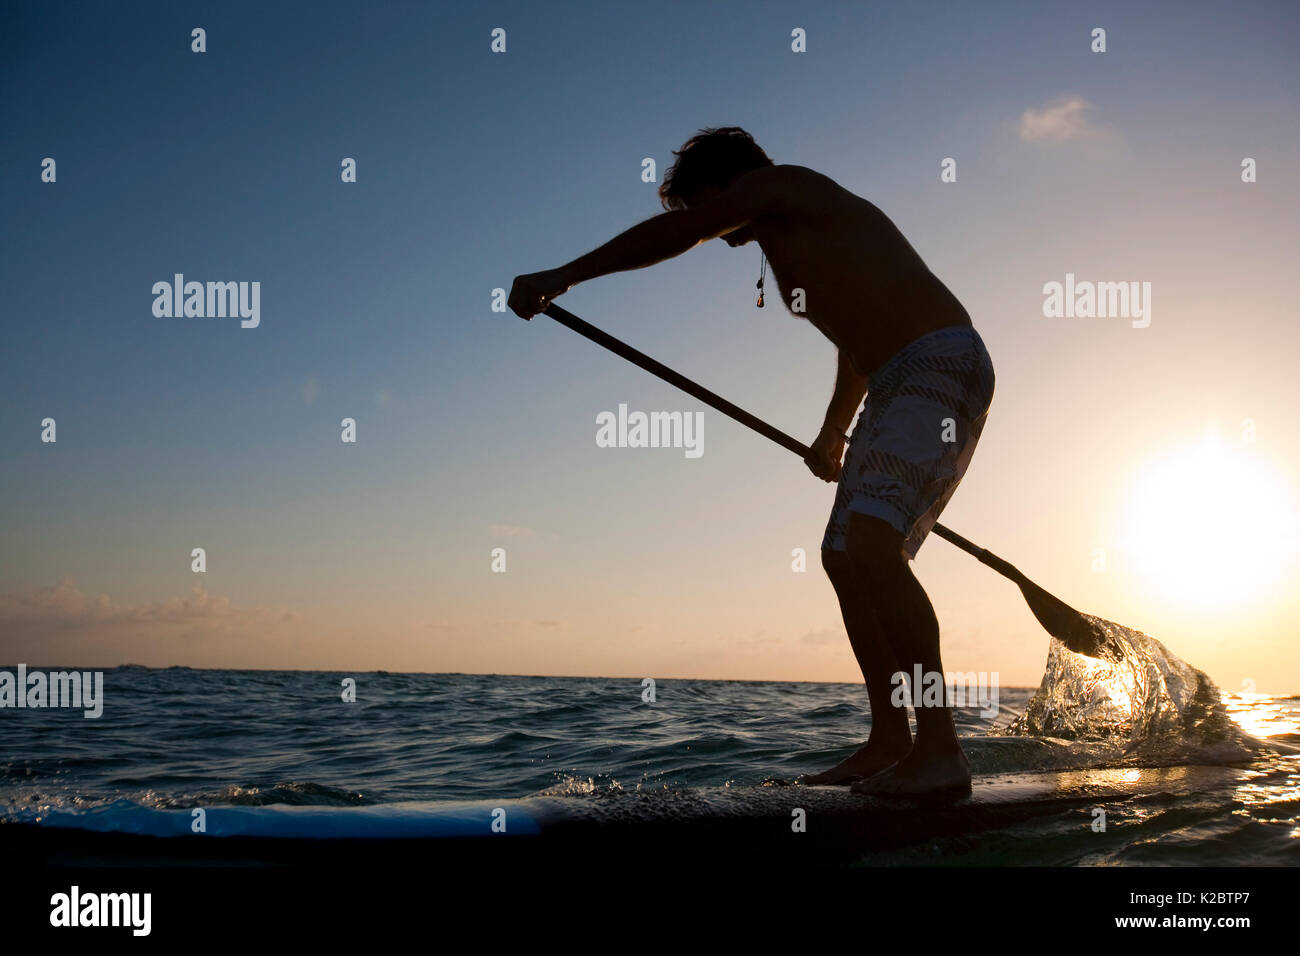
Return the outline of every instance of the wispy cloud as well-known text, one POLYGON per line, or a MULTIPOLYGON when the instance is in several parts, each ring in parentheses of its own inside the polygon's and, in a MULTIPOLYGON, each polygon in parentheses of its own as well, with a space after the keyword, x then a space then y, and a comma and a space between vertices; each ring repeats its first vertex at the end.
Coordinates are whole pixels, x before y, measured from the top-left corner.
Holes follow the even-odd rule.
POLYGON ((524 538, 530 538, 535 537, 537 533, 534 529, 526 527, 503 524, 490 524, 488 529, 491 537, 524 538))
POLYGON ((822 629, 807 633, 800 638, 802 643, 813 646, 826 646, 839 643, 845 640, 844 631, 832 629, 822 629))
POLYGON ((1117 133, 1110 127, 1098 122, 1096 116, 1097 108, 1081 96, 1069 95, 1057 98, 1041 108, 1028 108, 1020 116, 1018 135, 1022 141, 1043 145, 1060 145, 1074 142, 1107 140, 1117 138, 1117 133))
POLYGON ((230 631, 256 628, 262 630, 278 623, 296 623, 300 617, 292 611, 257 606, 237 606, 227 597, 209 593, 199 584, 194 585, 189 595, 151 603, 129 604, 116 602, 106 594, 90 597, 79 590, 71 579, 65 579, 55 586, 0 596, 0 632, 8 636, 75 633, 98 634, 108 631, 154 627, 179 631, 202 630, 230 631))

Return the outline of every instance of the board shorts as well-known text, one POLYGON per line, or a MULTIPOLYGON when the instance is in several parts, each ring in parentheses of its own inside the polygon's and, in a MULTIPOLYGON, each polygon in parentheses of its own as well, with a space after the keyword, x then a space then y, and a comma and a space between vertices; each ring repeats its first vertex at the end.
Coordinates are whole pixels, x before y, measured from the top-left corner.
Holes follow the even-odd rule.
POLYGON ((995 378, 991 361, 980 335, 968 325, 938 329, 911 342, 868 376, 868 394, 849 441, 833 509, 821 549, 845 552, 849 515, 854 512, 883 519, 904 536, 903 554, 912 560, 964 475, 984 425, 993 394, 995 378))

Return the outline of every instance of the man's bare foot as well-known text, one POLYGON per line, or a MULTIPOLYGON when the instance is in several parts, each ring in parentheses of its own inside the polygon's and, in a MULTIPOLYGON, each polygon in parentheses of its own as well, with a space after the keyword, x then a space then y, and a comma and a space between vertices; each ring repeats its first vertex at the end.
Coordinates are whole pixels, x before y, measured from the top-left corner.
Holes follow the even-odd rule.
POLYGON ((851 792, 878 796, 919 796, 941 794, 965 794, 971 791, 971 776, 968 761, 956 741, 936 748, 914 746, 908 754, 891 767, 851 785, 851 792))
POLYGON ((911 748, 910 731, 906 738, 896 738, 888 743, 880 742, 873 735, 863 747, 840 763, 826 771, 801 777, 800 782, 807 785, 845 785, 880 772, 905 757, 911 748))

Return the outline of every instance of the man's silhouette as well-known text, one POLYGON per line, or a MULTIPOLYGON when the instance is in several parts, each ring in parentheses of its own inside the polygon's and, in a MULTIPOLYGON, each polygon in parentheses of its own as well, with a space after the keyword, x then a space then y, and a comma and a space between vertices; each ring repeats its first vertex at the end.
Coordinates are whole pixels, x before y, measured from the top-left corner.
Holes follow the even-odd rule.
POLYGON ((805 778, 805 783, 852 784, 856 791, 879 794, 969 790, 970 774, 947 703, 923 707, 919 688, 914 688, 917 732, 913 740, 905 707, 890 702, 897 673, 942 674, 938 624, 929 600, 908 565, 964 474, 985 420, 995 384, 991 360, 964 307, 928 268, 893 223, 877 207, 809 168, 774 164, 744 129, 705 129, 684 144, 658 192, 667 212, 641 223, 564 267, 516 277, 508 302, 514 312, 527 320, 575 284, 606 274, 651 266, 718 236, 734 248, 756 240, 769 262, 787 307, 816 326, 838 349, 838 368, 832 398, 806 464, 815 476, 840 485, 822 545, 823 565, 837 593, 847 631, 868 688, 872 719, 869 739, 861 749, 830 770, 805 778), (844 456, 847 430, 865 394, 866 399, 844 456))

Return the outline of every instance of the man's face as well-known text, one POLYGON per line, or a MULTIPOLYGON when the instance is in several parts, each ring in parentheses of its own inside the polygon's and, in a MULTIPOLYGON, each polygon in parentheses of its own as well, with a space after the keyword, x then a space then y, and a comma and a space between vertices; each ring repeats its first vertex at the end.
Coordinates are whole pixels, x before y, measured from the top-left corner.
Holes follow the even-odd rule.
MULTIPOLYGON (((719 237, 734 249, 757 239, 748 225, 719 237)), ((701 204, 720 194, 723 190, 711 186, 702 188, 688 197, 683 197, 683 201, 688 208, 701 204)))

